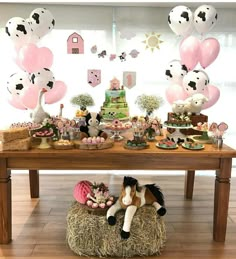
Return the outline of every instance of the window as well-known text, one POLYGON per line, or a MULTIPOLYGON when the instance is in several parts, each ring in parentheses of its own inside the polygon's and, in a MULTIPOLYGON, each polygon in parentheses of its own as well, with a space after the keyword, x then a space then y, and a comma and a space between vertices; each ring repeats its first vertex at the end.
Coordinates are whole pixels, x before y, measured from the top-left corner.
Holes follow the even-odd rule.
POLYGON ((72 40, 73 43, 78 43, 78 37, 73 37, 72 40))

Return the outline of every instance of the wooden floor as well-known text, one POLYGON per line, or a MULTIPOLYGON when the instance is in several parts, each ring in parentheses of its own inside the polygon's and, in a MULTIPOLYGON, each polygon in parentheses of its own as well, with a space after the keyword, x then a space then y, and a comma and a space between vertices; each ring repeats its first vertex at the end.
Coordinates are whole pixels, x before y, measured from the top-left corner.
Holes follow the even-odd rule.
MULTIPOLYGON (((73 188, 78 181, 86 179, 93 181, 109 183, 112 194, 118 194, 123 175, 113 174, 111 173, 104 176, 100 175, 48 175, 40 174, 40 199, 30 199, 28 178, 27 174, 12 174, 13 196, 13 240, 11 244, 7 245, 0 245, 0 258, 55 258, 59 259, 74 258, 78 258, 68 247, 65 240, 66 232, 66 220, 67 210, 73 200, 73 188)), ((164 250, 159 258, 171 259, 184 258, 231 259, 236 258, 236 177, 232 178, 231 185, 230 206, 229 210, 227 234, 225 243, 219 243, 212 241, 213 200, 214 176, 204 176, 196 174, 194 196, 194 200, 184 200, 183 194, 184 184, 184 175, 166 175, 152 176, 154 175, 137 176, 141 184, 151 183, 156 182, 162 189, 165 196, 167 210, 167 214, 165 220, 167 231, 167 241, 164 250)))

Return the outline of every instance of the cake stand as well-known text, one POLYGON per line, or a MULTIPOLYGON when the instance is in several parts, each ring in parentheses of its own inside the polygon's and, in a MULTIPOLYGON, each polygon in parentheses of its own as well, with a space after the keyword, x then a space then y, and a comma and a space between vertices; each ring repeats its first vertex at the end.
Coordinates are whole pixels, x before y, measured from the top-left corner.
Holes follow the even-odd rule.
POLYGON ((175 131, 169 135, 169 138, 173 138, 177 144, 179 138, 180 139, 186 139, 186 135, 185 135, 179 131, 182 129, 188 129, 193 128, 193 125, 185 126, 181 126, 183 127, 179 126, 180 127, 175 126, 170 126, 166 124, 164 124, 165 127, 175 129, 175 131), (176 138, 177 140, 177 141, 175 140, 176 138))
POLYGON ((120 135, 123 133, 127 131, 128 130, 130 129, 122 129, 115 128, 111 129, 104 129, 110 131, 112 135, 111 137, 110 135, 110 139, 114 140, 115 141, 120 141, 124 139, 124 136, 120 135))
POLYGON ((41 136, 43 137, 36 136, 34 133, 33 137, 39 139, 41 139, 40 143, 37 147, 37 148, 42 149, 46 149, 51 148, 51 146, 48 142, 47 139, 53 137, 53 136, 48 137, 44 136, 46 137, 41 136))

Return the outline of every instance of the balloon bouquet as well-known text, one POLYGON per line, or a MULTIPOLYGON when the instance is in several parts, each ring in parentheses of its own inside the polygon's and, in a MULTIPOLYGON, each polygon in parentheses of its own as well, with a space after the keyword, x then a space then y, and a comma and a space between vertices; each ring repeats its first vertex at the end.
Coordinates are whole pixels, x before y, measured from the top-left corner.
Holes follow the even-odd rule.
POLYGON ((15 108, 25 110, 30 109, 34 109, 37 105, 39 93, 43 87, 48 91, 44 94, 45 104, 51 104, 56 102, 63 98, 66 92, 67 88, 64 82, 55 80, 53 73, 50 69, 53 63, 53 53, 48 47, 39 47, 35 44, 55 27, 55 20, 50 11, 44 8, 38 8, 32 11, 28 19, 26 19, 19 17, 12 17, 6 24, 5 30, 8 37, 12 42, 16 52, 15 61, 18 66, 22 71, 12 74, 9 78, 7 84, 7 88, 10 94, 8 102, 15 108))
POLYGON ((166 90, 166 96, 167 100, 171 105, 174 101, 183 100, 197 93, 201 93, 207 97, 208 101, 203 106, 203 110, 212 106, 219 100, 220 92, 216 86, 209 84, 210 82, 208 75, 204 70, 216 60, 220 50, 220 45, 217 39, 213 38, 206 38, 202 41, 196 37, 191 35, 193 31, 194 27, 201 36, 202 37, 215 26, 217 19, 217 13, 214 7, 210 5, 202 5, 195 10, 194 15, 188 7, 184 6, 177 6, 170 11, 168 18, 168 23, 173 32, 177 35, 183 37, 179 47, 180 57, 181 60, 173 60, 167 65, 166 72, 167 80, 171 82, 171 84, 166 90), (194 69, 198 63, 201 65, 201 69, 194 69))

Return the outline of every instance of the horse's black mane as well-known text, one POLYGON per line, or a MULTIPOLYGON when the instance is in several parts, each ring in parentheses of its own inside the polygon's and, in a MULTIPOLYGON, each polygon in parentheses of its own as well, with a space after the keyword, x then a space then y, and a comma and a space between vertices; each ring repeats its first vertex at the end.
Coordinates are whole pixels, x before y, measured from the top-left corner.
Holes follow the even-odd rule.
POLYGON ((139 191, 140 191, 141 187, 139 185, 138 180, 132 177, 126 176, 125 175, 123 182, 123 186, 124 188, 128 186, 132 186, 131 187, 136 185, 136 190, 139 191))
POLYGON ((137 184, 138 183, 137 179, 133 178, 134 177, 125 176, 123 182, 123 186, 125 187, 129 186, 133 186, 137 184))

